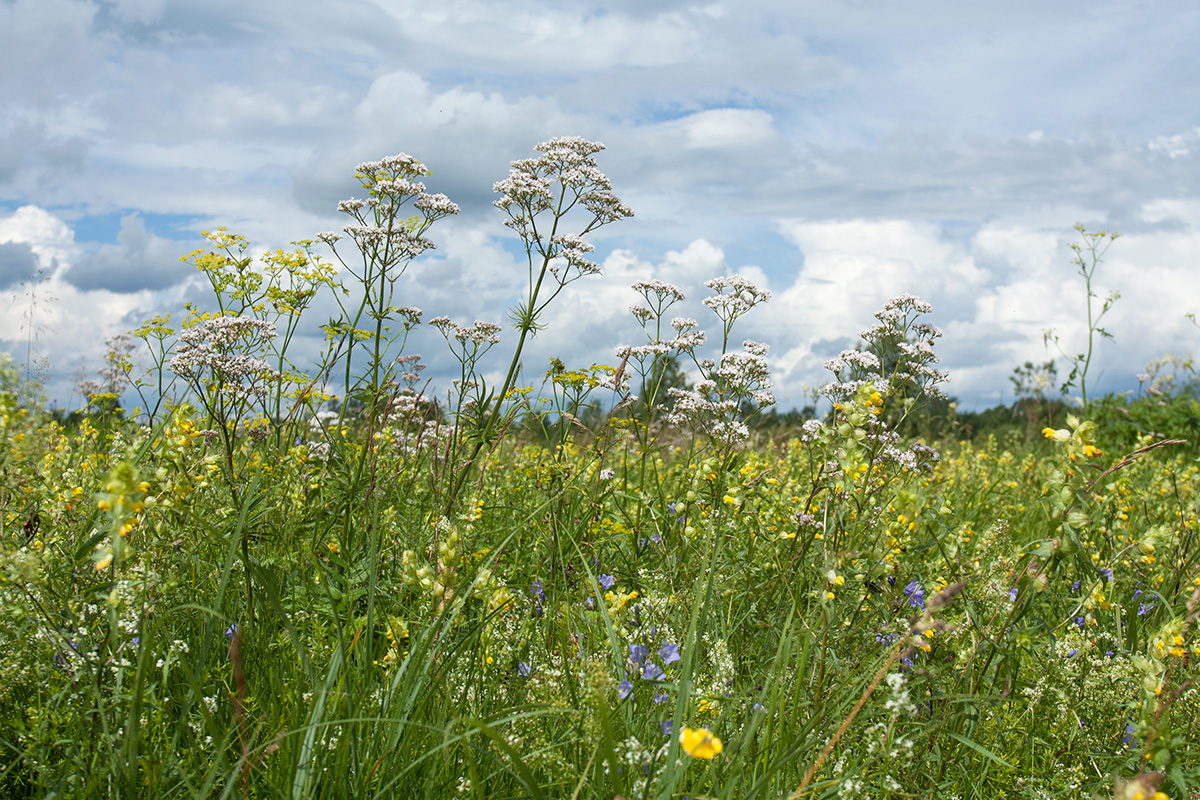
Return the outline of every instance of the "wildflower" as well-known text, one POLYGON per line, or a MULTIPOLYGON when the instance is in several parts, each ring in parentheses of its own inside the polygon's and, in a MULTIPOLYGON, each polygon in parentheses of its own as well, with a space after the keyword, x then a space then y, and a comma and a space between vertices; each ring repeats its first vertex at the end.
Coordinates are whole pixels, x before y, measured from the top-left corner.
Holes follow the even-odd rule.
POLYGON ((618 687, 618 696, 619 700, 624 700, 631 692, 633 688, 633 684, 627 679, 621 681, 618 687))
POLYGON ((923 587, 915 578, 904 587, 904 592, 908 605, 917 608, 923 608, 925 605, 925 592, 923 587))
POLYGON ((658 650, 658 655, 663 660, 664 666, 681 660, 679 653, 679 645, 675 644, 665 644, 658 650))
POLYGON ((606 591, 611 590, 616 583, 615 577, 609 574, 600 574, 598 581, 599 585, 606 591))
POLYGON ((647 662, 643 668, 642 679, 648 681, 657 681, 665 677, 663 672, 657 665, 652 662, 647 662))
POLYGON ((680 732, 679 739, 681 747, 690 755, 696 758, 711 759, 724 750, 720 740, 706 729, 694 729, 685 726, 680 732))

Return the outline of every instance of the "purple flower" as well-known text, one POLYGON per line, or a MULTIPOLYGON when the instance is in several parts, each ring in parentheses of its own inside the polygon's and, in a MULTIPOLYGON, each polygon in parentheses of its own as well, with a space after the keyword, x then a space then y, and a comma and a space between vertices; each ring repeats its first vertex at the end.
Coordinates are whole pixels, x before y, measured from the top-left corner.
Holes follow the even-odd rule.
POLYGON ((1144 604, 1146 603, 1140 603, 1137 612, 1137 616, 1144 616, 1157 607, 1155 603, 1144 604))
POLYGON ((1135 731, 1135 727, 1132 723, 1125 726, 1125 733, 1122 739, 1123 743, 1131 745, 1131 747, 1136 747, 1137 742, 1133 735, 1135 731))
POLYGON ((600 574, 598 581, 599 585, 605 590, 611 590, 616 583, 616 580, 614 576, 607 574, 600 574))
POLYGON ((518 675, 525 677, 529 676, 531 672, 531 669, 529 665, 525 663, 519 663, 517 669, 518 675))
POLYGON ((655 704, 662 704, 668 701, 669 697, 667 693, 661 692, 654 695, 652 699, 655 704))
POLYGON ((663 734, 667 736, 671 735, 673 727, 673 720, 665 720, 660 723, 663 734))
POLYGON ((1113 572, 1111 568, 1104 568, 1101 572, 1105 579, 1109 581, 1113 581, 1113 572))
POLYGON ((533 611, 533 615, 540 618, 543 614, 543 605, 545 601, 545 596, 541 582, 534 582, 531 587, 531 592, 535 601, 533 611))
POLYGON ((1009 601, 1015 602, 1018 595, 1018 591, 1016 587, 1012 587, 1008 593, 1008 597, 1009 601))
POLYGON ((915 608, 923 608, 925 605, 925 592, 922 585, 918 581, 914 579, 907 584, 904 589, 907 604, 915 608))
POLYGON ((1074 618, 1074 623, 1080 628, 1084 627, 1086 621, 1084 617, 1080 616, 1074 618))
POLYGON ((628 679, 622 680, 618 687, 618 696, 619 700, 625 700, 633 689, 633 685, 628 679))
POLYGON ((649 655, 648 650, 644 645, 635 644, 633 645, 629 645, 629 657, 631 661, 637 664, 642 664, 649 655))
POLYGON ((1074 656, 1078 651, 1077 649, 1073 649, 1068 652, 1066 658, 1070 658, 1074 656))
POLYGON ((236 622, 234 622, 227 629, 224 634, 227 639, 232 639, 232 638, 238 630, 238 626, 236 622))
POLYGON ((647 662, 643 669, 642 680, 653 681, 661 680, 664 676, 664 674, 658 666, 652 662, 647 662))
POLYGON ((670 643, 664 645, 659 649, 658 654, 665 666, 681 660, 679 653, 679 645, 670 643))

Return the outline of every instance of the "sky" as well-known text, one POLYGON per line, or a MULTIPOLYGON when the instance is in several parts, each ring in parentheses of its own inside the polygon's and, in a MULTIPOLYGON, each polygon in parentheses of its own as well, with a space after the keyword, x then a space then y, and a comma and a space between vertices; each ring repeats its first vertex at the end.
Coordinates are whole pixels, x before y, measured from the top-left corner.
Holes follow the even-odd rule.
MULTIPOLYGON (((79 407, 76 379, 98 368, 106 339, 187 303, 211 304, 207 282, 179 258, 206 244, 199 233, 223 226, 250 239, 257 253, 342 227, 337 201, 363 193, 353 176, 355 164, 404 152, 430 167, 427 188, 457 201, 462 211, 429 231, 438 248, 414 262, 399 282, 399 302, 464 323, 505 322, 526 281, 520 246, 491 202, 511 160, 534 156, 535 143, 570 134, 606 144, 597 161, 635 217, 602 228, 592 238, 603 274, 573 284, 552 306, 522 361, 530 384, 555 355, 572 367, 615 362, 614 347, 644 341, 633 315, 633 281, 656 278, 675 283, 688 297, 675 311, 712 330, 716 318, 701 304, 708 278, 739 273, 770 289, 774 298, 740 321, 734 336, 766 342, 780 409, 798 407, 830 377, 823 362, 854 344, 887 298, 906 291, 931 303, 948 391, 965 411, 1013 401, 1013 367, 1057 357, 1061 376, 1070 367, 1043 335, 1052 328, 1069 354, 1086 347, 1086 294, 1072 261, 1075 226, 1121 232, 1095 273, 1096 294, 1121 293, 1103 323, 1113 338, 1099 343, 1088 381, 1099 390, 1132 390, 1151 359, 1200 349, 1200 331, 1186 315, 1200 308, 1200 7, 1190 2, 1026 1, 996 3, 866 0, 743 0, 735 2, 470 0, 0 0, 0 293, 9 309, 0 319, 0 349, 45 365, 46 397, 61 407, 79 407)), ((434 330, 410 340, 441 391, 458 368, 434 330)), ((319 329, 335 308, 325 299, 313 310, 294 352, 302 367, 320 351, 319 329)), ((516 338, 510 326, 484 366, 493 381, 503 374, 516 338)))

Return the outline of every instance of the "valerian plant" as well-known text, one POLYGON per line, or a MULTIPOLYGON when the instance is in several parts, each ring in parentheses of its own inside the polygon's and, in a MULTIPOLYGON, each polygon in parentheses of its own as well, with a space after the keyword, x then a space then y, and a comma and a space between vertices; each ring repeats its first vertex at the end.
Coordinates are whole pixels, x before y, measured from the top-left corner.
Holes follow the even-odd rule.
POLYGON ((1074 255, 1072 262, 1079 276, 1083 279, 1086 294, 1087 342, 1085 352, 1071 355, 1064 351, 1058 336, 1053 329, 1047 329, 1043 335, 1045 344, 1053 343, 1071 366, 1071 370, 1061 388, 1064 395, 1078 382, 1081 394, 1080 401, 1083 410, 1088 407, 1087 378, 1097 343, 1097 337, 1112 339, 1112 333, 1099 325, 1102 319, 1120 297, 1120 292, 1112 291, 1101 299, 1093 285, 1095 275, 1108 250, 1120 234, 1106 230, 1090 232, 1080 223, 1073 226, 1082 238, 1082 243, 1077 242, 1070 245, 1074 255), (1099 300, 1099 309, 1095 307, 1099 300))

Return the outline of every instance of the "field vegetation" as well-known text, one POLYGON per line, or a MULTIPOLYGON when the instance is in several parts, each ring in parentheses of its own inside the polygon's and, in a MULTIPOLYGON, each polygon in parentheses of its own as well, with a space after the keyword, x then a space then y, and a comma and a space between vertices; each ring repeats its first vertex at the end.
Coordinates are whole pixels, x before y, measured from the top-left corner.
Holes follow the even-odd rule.
POLYGON ((252 259, 250 242, 223 229, 207 234, 213 248, 186 256, 213 284, 213 304, 157 317, 112 343, 83 413, 51 415, 9 359, 0 372, 0 794, 6 797, 573 798, 1182 798, 1199 796, 1200 522, 1197 379, 1190 360, 1166 359, 1149 368, 1135 396, 1086 397, 1088 367, 1102 338, 1090 283, 1112 234, 1079 231, 1091 336, 1061 388, 1054 361, 1015 369, 1013 406, 968 415, 943 394, 929 305, 907 294, 890 300, 864 326, 859 347, 829 361, 830 380, 809 409, 777 413, 764 344, 736 337, 737 322, 771 296, 739 275, 707 282, 708 321, 672 317, 670 307, 696 288, 639 281, 631 328, 641 339, 601 365, 551 364, 533 381, 521 369, 523 349, 563 286, 599 278, 586 235, 631 215, 595 164, 601 145, 567 137, 544 143, 497 185, 498 207, 528 254, 529 282, 512 318, 509 365, 499 386, 482 378, 503 329, 491 323, 462 324, 399 304, 396 279, 431 245, 430 228, 458 208, 420 183, 428 170, 407 155, 359 165, 365 197, 342 202, 347 227, 252 259), (444 394, 432 396, 405 339, 422 323, 439 329, 460 375, 444 394), (304 314, 324 292, 342 309, 324 328, 326 350, 317 365, 294 365, 288 347, 317 329, 304 314))

